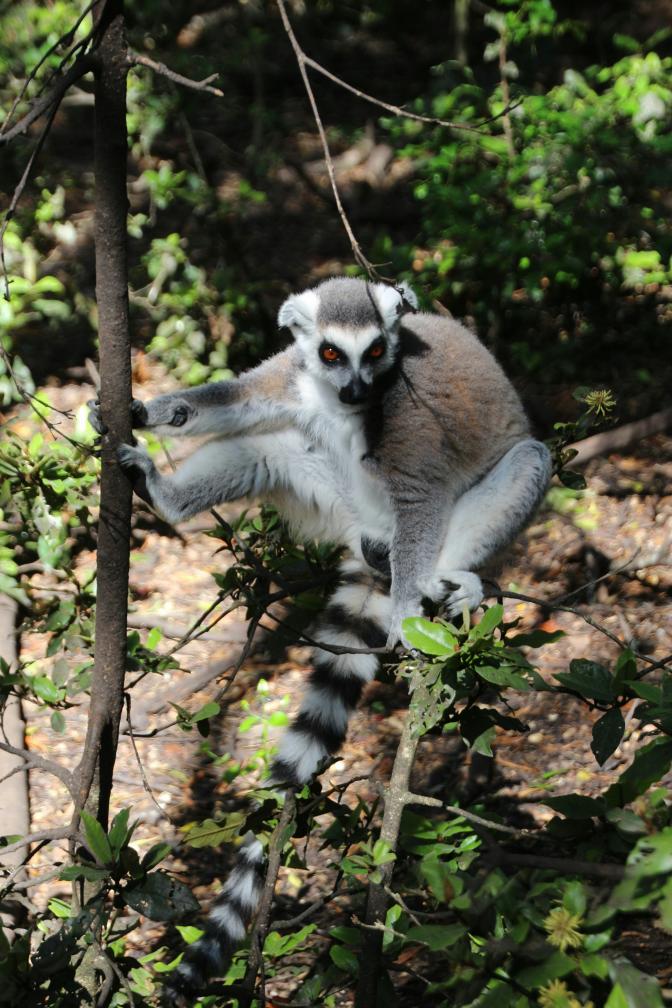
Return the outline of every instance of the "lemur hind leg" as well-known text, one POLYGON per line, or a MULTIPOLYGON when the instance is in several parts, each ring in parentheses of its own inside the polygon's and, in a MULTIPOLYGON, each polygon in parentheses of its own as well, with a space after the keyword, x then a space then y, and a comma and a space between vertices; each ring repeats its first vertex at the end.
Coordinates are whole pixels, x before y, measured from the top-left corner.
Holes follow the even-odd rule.
POLYGON ((483 598, 483 588, 479 577, 474 573, 514 539, 531 518, 546 492, 551 474, 551 460, 549 450, 540 442, 529 439, 518 443, 506 453, 487 475, 458 499, 450 516, 443 546, 433 576, 421 586, 426 596, 436 601, 446 599, 447 610, 451 617, 459 616, 464 607, 475 609, 483 598))

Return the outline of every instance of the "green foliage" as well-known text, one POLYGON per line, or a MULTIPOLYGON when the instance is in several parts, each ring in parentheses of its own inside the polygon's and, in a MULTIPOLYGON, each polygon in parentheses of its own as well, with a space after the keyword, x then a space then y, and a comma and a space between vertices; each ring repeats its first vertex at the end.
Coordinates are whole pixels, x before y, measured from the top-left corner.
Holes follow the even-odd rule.
POLYGON ((545 91, 512 62, 511 51, 524 61, 540 35, 558 36, 556 14, 550 2, 505 4, 484 18, 498 38, 486 48, 486 59, 497 57, 502 43, 511 46, 504 75, 516 79, 512 95, 516 105, 504 118, 501 83, 492 88, 479 84, 467 67, 461 82, 435 94, 424 112, 467 125, 495 115, 501 116, 475 132, 421 128, 416 122, 385 121, 402 155, 413 159, 417 169, 413 192, 422 209, 422 229, 415 246, 396 247, 387 239, 381 243, 381 258, 391 258, 411 282, 420 282, 429 298, 443 300, 457 316, 471 316, 479 329, 518 370, 540 379, 604 374, 603 354, 609 351, 614 362, 629 353, 635 334, 659 342, 656 302, 669 312, 672 246, 666 208, 667 166, 671 145, 668 116, 672 107, 671 58, 638 48, 610 66, 591 66, 582 71, 567 67, 562 82, 545 91), (619 336, 627 318, 627 338, 619 336), (504 125, 511 131, 510 149, 504 125))

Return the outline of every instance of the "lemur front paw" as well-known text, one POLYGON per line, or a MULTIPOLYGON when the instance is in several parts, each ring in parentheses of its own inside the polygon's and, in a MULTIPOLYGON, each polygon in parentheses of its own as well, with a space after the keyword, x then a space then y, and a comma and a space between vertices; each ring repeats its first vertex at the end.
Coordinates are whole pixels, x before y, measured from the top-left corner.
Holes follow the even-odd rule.
MULTIPOLYGON (((92 399, 87 402, 89 412, 88 417, 89 423, 98 434, 103 435, 108 432, 108 428, 102 419, 99 399, 92 399)), ((142 428, 147 426, 147 411, 143 402, 137 399, 133 399, 131 403, 131 423, 133 428, 142 428)), ((186 420, 182 420, 178 425, 182 425, 186 420)))
POLYGON ((411 645, 404 635, 402 627, 403 621, 407 618, 422 615, 422 607, 419 599, 417 603, 409 602, 394 607, 391 618, 390 625, 390 629, 385 647, 389 651, 393 651, 399 643, 406 649, 410 649, 411 645))
POLYGON ((88 414, 88 421, 92 428, 101 436, 106 434, 108 430, 102 419, 99 400, 95 399, 87 400, 88 414))
POLYGON ((438 572, 435 576, 422 585, 423 595, 435 602, 442 602, 450 618, 456 618, 461 615, 465 607, 470 611, 475 610, 482 601, 484 596, 483 586, 479 577, 472 572, 456 570, 438 572))

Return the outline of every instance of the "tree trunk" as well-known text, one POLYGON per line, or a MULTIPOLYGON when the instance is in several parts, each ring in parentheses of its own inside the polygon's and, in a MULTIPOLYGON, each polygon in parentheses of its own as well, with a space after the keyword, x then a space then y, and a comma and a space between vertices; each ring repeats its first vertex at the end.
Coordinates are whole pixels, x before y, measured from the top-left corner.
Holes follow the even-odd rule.
MULTIPOLYGON (((27 771, 23 770, 4 780, 0 786, 0 815, 5 835, 26 835, 29 831, 29 796, 27 771)), ((16 630, 17 603, 8 596, 0 594, 0 655, 12 669, 17 661, 16 630)), ((20 699, 11 695, 5 706, 2 719, 3 734, 8 743, 18 749, 24 749, 25 726, 20 699)), ((8 942, 13 940, 16 926, 23 916, 23 906, 11 899, 0 905, 0 920, 8 942)), ((27 848, 18 848, 8 854, 0 856, 0 868, 11 869, 21 864, 27 852, 27 848)), ((4 777, 23 761, 18 757, 0 750, 0 777, 4 777)))
POLYGON ((108 429, 102 440, 101 498, 98 545, 95 659, 87 736, 79 769, 78 804, 95 814, 104 827, 107 823, 112 779, 123 700, 125 661, 131 503, 132 490, 115 457, 118 444, 132 439, 130 420, 131 380, 127 263, 127 213, 126 168, 127 162, 126 95, 127 54, 123 0, 108 0, 97 27, 101 37, 97 52, 94 135, 96 294, 99 320, 101 412, 108 429))

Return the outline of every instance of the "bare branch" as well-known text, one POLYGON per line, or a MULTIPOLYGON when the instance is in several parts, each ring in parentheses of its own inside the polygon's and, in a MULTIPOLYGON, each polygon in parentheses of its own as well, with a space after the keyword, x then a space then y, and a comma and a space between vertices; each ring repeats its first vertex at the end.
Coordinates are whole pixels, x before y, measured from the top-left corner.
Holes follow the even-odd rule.
MULTIPOLYGON (((594 629, 601 633, 623 650, 628 649, 628 644, 590 616, 575 607, 563 605, 551 600, 540 599, 523 593, 501 590, 494 582, 484 579, 485 583, 494 586, 495 590, 488 593, 485 597, 508 598, 533 604, 547 611, 566 612, 576 615, 594 629)), ((643 654, 636 654, 638 659, 649 664, 652 670, 666 665, 670 661, 669 657, 659 662, 643 654)))
MULTIPOLYGON (((16 187, 0 228, 0 262, 4 287, 4 297, 6 301, 10 300, 9 282, 7 273, 4 246, 4 236, 30 176, 34 164, 43 146, 51 127, 57 111, 61 95, 51 109, 48 119, 44 126, 29 158, 22 175, 16 187)), ((0 141, 4 138, 0 137, 0 141)))
POLYGON ((16 849, 21 848, 33 843, 37 843, 42 841, 69 840, 79 836, 79 831, 68 825, 27 834, 18 840, 0 848, 3 855, 8 853, 16 849))
MULTIPOLYGON (((56 50, 72 41, 75 33, 84 19, 101 0, 93 0, 86 7, 72 27, 62 36, 48 48, 26 77, 18 94, 14 100, 0 131, 0 137, 7 131, 17 107, 24 97, 31 82, 36 78, 37 74, 46 61, 56 50)), ((90 34, 66 54, 60 65, 59 70, 61 70, 76 48, 86 44, 91 39, 90 34)))
POLYGON ((0 742, 0 750, 23 759, 28 768, 33 768, 42 770, 55 776, 63 783, 71 795, 74 793, 74 783, 72 775, 66 768, 54 761, 43 757, 31 751, 18 748, 6 742, 0 742))
POLYGON ((145 55, 129 51, 128 58, 128 66, 144 66, 178 84, 194 90, 207 92, 219 97, 223 97, 224 93, 221 89, 211 86, 213 80, 217 79, 218 73, 212 74, 200 81, 196 81, 186 77, 174 71, 164 64, 156 61, 145 55))
POLYGON ((351 226, 343 206, 336 181, 334 167, 325 131, 306 69, 307 58, 295 36, 284 5, 284 0, 277 0, 283 24, 295 54, 306 92, 308 96, 322 146, 331 187, 338 212, 350 243, 354 258, 358 265, 363 268, 371 279, 378 280, 384 280, 373 265, 364 254, 351 226))
POLYGON ((285 833, 294 816, 296 805, 294 792, 290 790, 285 793, 284 805, 269 844, 268 864, 264 886, 255 923, 250 936, 251 947, 243 986, 250 997, 253 993, 262 960, 262 948, 269 927, 272 903, 284 845, 287 838, 285 833))
POLYGON ((4 132, 0 133, 0 145, 5 145, 19 135, 25 133, 33 123, 48 111, 52 110, 50 122, 64 94, 71 85, 95 67, 95 61, 91 55, 87 53, 78 57, 74 64, 55 82, 54 86, 48 93, 37 99, 29 111, 16 123, 4 132))

